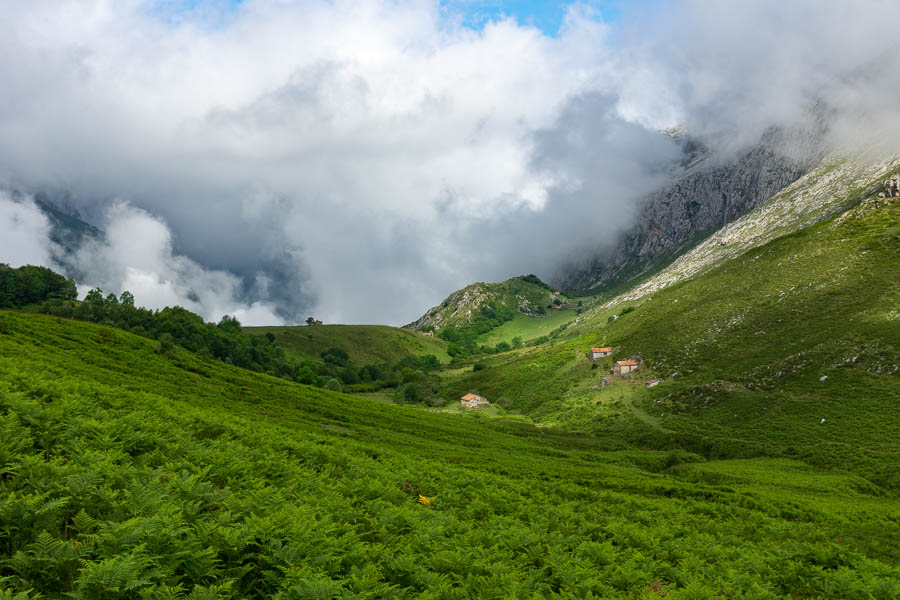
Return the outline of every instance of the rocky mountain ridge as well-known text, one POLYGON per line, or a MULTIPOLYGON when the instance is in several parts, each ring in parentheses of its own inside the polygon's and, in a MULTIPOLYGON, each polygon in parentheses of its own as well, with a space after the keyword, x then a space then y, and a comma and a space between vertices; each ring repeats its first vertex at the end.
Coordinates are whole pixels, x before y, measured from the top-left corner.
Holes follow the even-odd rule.
POLYGON ((804 129, 769 129, 756 145, 731 160, 724 161, 714 152, 694 152, 693 157, 668 185, 645 198, 638 222, 624 234, 611 252, 597 254, 585 261, 566 265, 555 282, 560 288, 583 291, 607 289, 663 267, 707 234, 736 219, 764 202, 806 173, 824 157, 824 124, 804 129))
POLYGON ((900 172, 900 153, 882 159, 872 160, 866 151, 854 156, 831 154, 812 170, 763 204, 714 233, 650 278, 607 302, 597 310, 640 299, 675 283, 689 279, 731 259, 753 248, 832 217, 858 205, 860 210, 866 210, 883 204, 897 202, 898 198, 879 198, 884 180, 900 172))

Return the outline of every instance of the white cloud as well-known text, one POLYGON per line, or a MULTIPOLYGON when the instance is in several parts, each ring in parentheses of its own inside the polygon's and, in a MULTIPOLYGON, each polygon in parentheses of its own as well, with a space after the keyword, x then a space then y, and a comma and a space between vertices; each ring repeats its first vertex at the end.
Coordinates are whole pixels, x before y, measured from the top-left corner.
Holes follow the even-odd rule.
POLYGON ((195 262, 174 252, 171 233, 165 224, 145 211, 122 203, 111 206, 106 215, 104 239, 91 241, 83 245, 69 261, 76 271, 87 274, 79 286, 81 296, 94 287, 115 293, 127 290, 134 294, 139 305, 154 309, 178 305, 200 314, 210 321, 218 321, 224 315, 236 316, 244 325, 279 324, 283 321, 274 314, 273 307, 265 302, 247 302, 241 300, 241 281, 228 272, 207 269, 195 262))
POLYGON ((53 266, 51 253, 52 243, 49 238, 50 222, 30 198, 15 200, 6 191, 0 190, 0 262, 7 263, 13 268, 25 265, 34 265, 53 266))
MULTIPOLYGON (((722 133, 736 145, 748 143, 768 124, 800 118, 813 100, 823 99, 846 114, 864 112, 882 129, 898 92, 896 36, 872 34, 900 17, 897 3, 874 0, 868 4, 760 1, 740 6, 713 2, 673 2, 644 15, 629 7, 616 31, 576 5, 570 11, 557 39, 507 20, 474 31, 441 14, 437 1, 245 1, 231 18, 214 26, 189 19, 176 24, 153 17, 141 0, 33 0, 5 6, 0 36, 0 177, 30 189, 66 189, 83 212, 99 221, 114 198, 125 198, 134 208, 112 209, 108 248, 80 258, 87 272, 111 289, 129 283, 141 301, 156 305, 176 299, 207 313, 246 310, 248 318, 299 321, 312 312, 330 321, 406 323, 451 291, 473 280, 505 278, 529 270, 547 277, 567 254, 614 238, 628 224, 636 202, 672 151, 652 130, 680 122, 700 133, 722 133), (882 93, 863 92, 875 81, 882 93)), ((833 128, 848 133, 859 129, 846 119, 833 128)))

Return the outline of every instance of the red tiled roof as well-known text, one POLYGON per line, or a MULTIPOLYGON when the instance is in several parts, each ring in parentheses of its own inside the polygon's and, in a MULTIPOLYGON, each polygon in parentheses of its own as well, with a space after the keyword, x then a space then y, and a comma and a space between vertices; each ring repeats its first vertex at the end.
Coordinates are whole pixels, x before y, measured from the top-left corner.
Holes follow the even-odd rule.
POLYGON ((621 361, 617 361, 616 365, 617 364, 623 366, 634 366, 638 364, 637 361, 633 360, 623 360, 621 361))
POLYGON ((592 353, 593 352, 611 352, 611 348, 607 347, 602 347, 604 348, 591 348, 592 353))
POLYGON ((461 400, 465 400, 484 399, 484 398, 475 394, 471 393, 467 393, 466 395, 462 396, 461 400))

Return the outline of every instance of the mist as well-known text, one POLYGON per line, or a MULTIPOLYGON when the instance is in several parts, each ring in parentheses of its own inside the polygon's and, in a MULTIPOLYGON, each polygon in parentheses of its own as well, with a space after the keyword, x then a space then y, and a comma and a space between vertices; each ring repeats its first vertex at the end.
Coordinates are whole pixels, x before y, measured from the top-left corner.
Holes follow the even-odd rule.
POLYGON ((181 304, 211 320, 233 313, 245 324, 297 323, 311 315, 329 322, 407 323, 460 286, 533 272, 549 280, 572 255, 602 251, 633 223, 643 197, 669 178, 680 158, 678 144, 660 131, 678 125, 726 156, 753 144, 768 126, 803 126, 824 105, 833 147, 898 140, 900 40, 882 25, 900 22, 900 7, 894 2, 755 2, 748 6, 710 2, 654 2, 623 5, 621 20, 606 22, 587 5, 573 4, 555 37, 507 18, 474 29, 435 2, 245 2, 225 12, 215 4, 164 20, 147 2, 36 0, 4 6, 0 45, 0 185, 27 196, 0 195, 0 262, 45 264, 79 276, 80 289, 131 290, 145 307, 181 304), (68 256, 52 245, 47 223, 26 194, 55 193, 107 234, 68 256))

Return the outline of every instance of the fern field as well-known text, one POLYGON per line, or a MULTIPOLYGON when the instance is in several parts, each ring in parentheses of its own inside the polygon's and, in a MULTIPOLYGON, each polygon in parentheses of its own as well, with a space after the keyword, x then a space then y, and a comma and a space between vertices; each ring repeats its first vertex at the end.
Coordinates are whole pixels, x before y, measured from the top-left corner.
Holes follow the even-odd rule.
POLYGON ((151 341, 106 326, 0 311, 0 598, 500 598, 805 598, 892 599, 900 596, 898 557, 889 540, 900 539, 900 503, 854 475, 820 474, 799 461, 748 460, 744 471, 688 453, 614 449, 619 443, 472 415, 445 415, 344 396, 201 359, 183 350, 160 356, 151 341))

